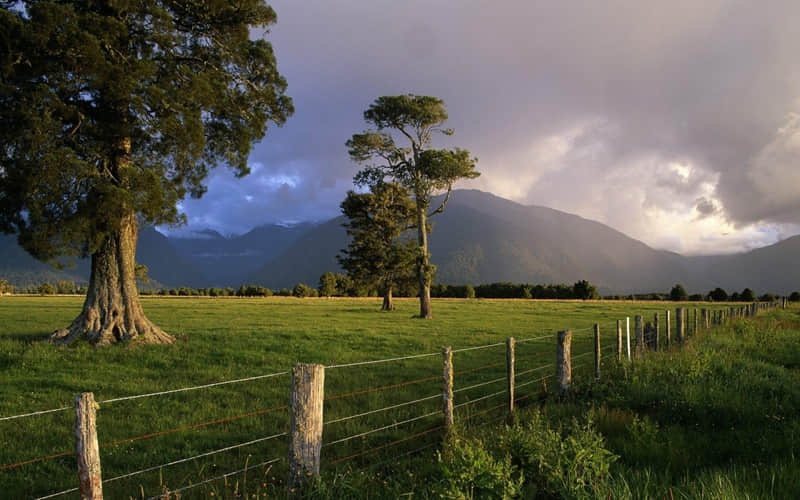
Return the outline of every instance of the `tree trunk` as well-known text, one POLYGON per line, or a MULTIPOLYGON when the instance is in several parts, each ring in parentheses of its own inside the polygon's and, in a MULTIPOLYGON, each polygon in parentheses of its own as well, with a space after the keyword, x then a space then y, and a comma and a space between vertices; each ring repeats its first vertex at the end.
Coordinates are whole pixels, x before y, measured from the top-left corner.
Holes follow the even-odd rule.
POLYGON ((418 245, 418 259, 417 266, 419 285, 420 311, 419 317, 425 319, 432 319, 432 314, 430 287, 431 278, 429 270, 430 268, 427 242, 426 219, 426 207, 422 205, 419 195, 417 195, 417 213, 418 245))
POLYGON ((120 342, 134 340, 138 342, 168 344, 173 342, 174 338, 155 325, 145 317, 139 299, 135 277, 135 254, 138 230, 135 215, 131 213, 123 218, 118 229, 111 233, 92 256, 91 275, 87 294, 81 314, 76 318, 68 328, 54 332, 50 339, 56 344, 69 344, 80 339, 84 339, 95 345, 105 345, 120 342))
POLYGON ((381 309, 383 311, 393 311, 394 309, 392 291, 392 287, 388 286, 384 293, 383 299, 383 303, 381 309))

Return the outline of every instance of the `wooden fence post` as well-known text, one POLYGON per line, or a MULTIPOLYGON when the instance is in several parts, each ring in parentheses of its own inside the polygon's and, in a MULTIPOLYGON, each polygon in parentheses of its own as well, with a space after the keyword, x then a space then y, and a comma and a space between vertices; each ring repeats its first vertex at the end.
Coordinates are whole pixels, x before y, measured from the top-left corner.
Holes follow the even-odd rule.
POLYGON ((601 350, 600 337, 600 329, 599 324, 595 323, 594 326, 594 355, 595 375, 595 379, 600 379, 601 350))
POLYGON ((626 349, 627 359, 630 363, 631 359, 631 355, 630 336, 630 318, 626 316, 626 349))
POLYGON ((617 358, 618 362, 622 362, 623 351, 622 328, 622 324, 621 320, 617 320, 617 358))
POLYGON ((671 346, 671 324, 670 311, 666 309, 665 314, 665 328, 666 340, 666 344, 667 350, 671 346))
POLYGON ((697 335, 698 325, 698 309, 694 307, 693 314, 693 334, 697 335))
POLYGON ((513 337, 509 337, 506 342, 507 348, 507 371, 508 393, 508 410, 509 414, 513 413, 515 401, 515 340, 513 337))
POLYGON ((556 382, 558 386, 559 393, 563 395, 568 392, 571 384, 571 350, 572 330, 558 331, 557 337, 556 366, 556 382))
POLYGON ((680 344, 682 344, 684 339, 685 327, 686 320, 685 319, 685 308, 676 308, 676 341, 680 344))
POLYGON ((87 500, 99 500, 103 499, 101 468, 97 433, 96 428, 96 410, 97 406, 92 392, 86 392, 76 396, 75 404, 76 420, 76 441, 77 461, 79 477, 79 485, 81 498, 87 500))
POLYGON ((637 358, 642 358, 644 351, 644 332, 643 317, 640 315, 635 315, 635 352, 637 358))
POLYGON ((443 410, 445 427, 445 431, 449 434, 452 430, 454 421, 453 416, 453 373, 452 348, 449 346, 444 348, 442 352, 443 356, 443 410))
POLYGON ((654 312, 654 333, 653 346, 653 350, 658 351, 660 347, 660 335, 659 314, 654 312))
POLYGON ((289 461, 289 479, 287 485, 290 497, 302 497, 312 477, 319 478, 323 423, 324 377, 325 370, 322 364, 297 363, 292 366, 292 380, 290 402, 290 438, 289 461))

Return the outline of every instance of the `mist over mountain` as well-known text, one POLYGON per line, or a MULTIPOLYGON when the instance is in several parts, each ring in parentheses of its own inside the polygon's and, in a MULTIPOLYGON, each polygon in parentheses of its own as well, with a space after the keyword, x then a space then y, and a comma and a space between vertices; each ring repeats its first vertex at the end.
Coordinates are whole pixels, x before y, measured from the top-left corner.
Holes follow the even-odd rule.
MULTIPOLYGON (((522 205, 478 190, 456 190, 444 213, 432 218, 433 230, 429 242, 433 262, 437 267, 436 282, 451 284, 475 284, 505 281, 536 284, 563 283, 569 284, 585 279, 596 285, 602 293, 666 292, 676 283, 681 283, 692 293, 704 293, 718 286, 731 292, 750 287, 758 293, 771 292, 785 294, 800 289, 800 268, 792 264, 800 252, 800 235, 770 246, 735 255, 691 257, 654 249, 603 224, 546 207, 522 205)), ((320 224, 264 225, 238 236, 225 237, 213 230, 194 231, 179 237, 168 237, 151 228, 141 229, 136 261, 148 266, 150 277, 167 287, 237 286, 244 283, 276 288, 291 287, 300 282, 315 286, 322 272, 340 270, 335 256, 348 244, 342 216, 320 224)), ((22 250, 13 236, 0 236, 0 276, 19 286, 61 279, 83 282, 88 280, 89 267, 87 261, 78 261, 75 267, 60 271, 35 260, 22 250)))

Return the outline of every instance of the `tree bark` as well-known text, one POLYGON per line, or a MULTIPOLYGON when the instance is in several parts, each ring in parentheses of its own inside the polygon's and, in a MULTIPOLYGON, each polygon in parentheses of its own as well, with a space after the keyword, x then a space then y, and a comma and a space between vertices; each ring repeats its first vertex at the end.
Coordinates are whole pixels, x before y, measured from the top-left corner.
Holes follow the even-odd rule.
POLYGON ((427 234, 426 207, 422 205, 418 194, 417 197, 417 208, 418 250, 418 274, 419 286, 420 312, 419 317, 425 319, 432 319, 432 312, 430 290, 430 278, 429 267, 430 269, 427 240, 427 234))
POLYGON ((383 301, 381 309, 383 311, 393 311, 394 309, 393 300, 392 287, 388 286, 384 292, 383 301))
POLYGON ((135 278, 135 254, 138 232, 135 214, 131 213, 123 218, 118 229, 112 232, 91 257, 91 274, 87 295, 81 313, 68 328, 54 332, 50 339, 57 344, 69 344, 77 340, 84 339, 95 345, 104 345, 133 340, 146 343, 168 344, 174 342, 174 338, 155 325, 144 315, 139 298, 135 278))

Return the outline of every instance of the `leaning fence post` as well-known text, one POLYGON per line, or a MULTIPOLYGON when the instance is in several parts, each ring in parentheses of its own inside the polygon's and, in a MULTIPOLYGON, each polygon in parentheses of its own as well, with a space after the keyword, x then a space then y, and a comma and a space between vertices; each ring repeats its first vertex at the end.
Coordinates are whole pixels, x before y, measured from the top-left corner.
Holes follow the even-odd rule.
POLYGON ((595 375, 595 380, 600 378, 601 348, 600 339, 600 329, 599 324, 595 323, 594 326, 594 353, 595 375))
POLYGON ((617 361, 620 362, 622 361, 623 350, 622 331, 622 324, 621 320, 617 320, 617 361))
POLYGON ((556 364, 556 380, 560 394, 568 393, 571 383, 571 348, 572 330, 558 331, 557 337, 556 364))
POLYGON ((76 396, 75 404, 76 420, 76 445, 80 492, 82 499, 91 500, 103 500, 100 458, 96 425, 96 410, 97 406, 92 392, 86 392, 76 396))
POLYGON ((310 479, 319 477, 323 424, 324 378, 325 367, 320 364, 298 363, 292 366, 292 380, 290 402, 290 436, 288 489, 290 497, 302 497, 310 479))
POLYGON ((452 348, 449 346, 444 348, 442 352, 443 356, 443 409, 445 428, 446 434, 452 430, 454 421, 453 416, 453 375, 452 348))
POLYGON ((513 413, 515 400, 515 340, 513 337, 509 337, 506 342, 507 350, 507 371, 508 393, 508 410, 509 414, 513 413))
POLYGON ((644 351, 644 332, 643 317, 640 315, 635 315, 635 335, 636 337, 635 341, 636 343, 635 348, 636 358, 642 358, 644 351))

